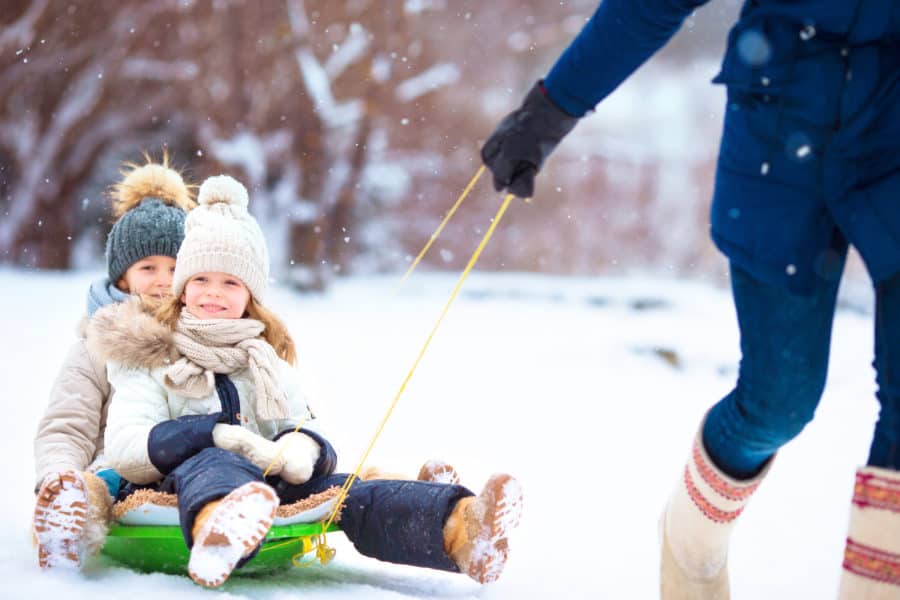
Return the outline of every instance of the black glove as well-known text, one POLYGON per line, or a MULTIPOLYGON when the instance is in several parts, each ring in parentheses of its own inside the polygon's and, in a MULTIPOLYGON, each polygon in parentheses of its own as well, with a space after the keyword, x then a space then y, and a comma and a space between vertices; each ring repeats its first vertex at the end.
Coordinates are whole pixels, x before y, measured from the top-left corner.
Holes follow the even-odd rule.
POLYGON ((506 188, 513 194, 522 198, 532 197, 534 189, 534 178, 545 160, 559 143, 576 125, 578 118, 565 113, 549 99, 543 89, 542 81, 538 81, 527 95, 521 107, 505 117, 487 140, 481 151, 482 159, 493 175, 494 188, 498 192, 506 188))

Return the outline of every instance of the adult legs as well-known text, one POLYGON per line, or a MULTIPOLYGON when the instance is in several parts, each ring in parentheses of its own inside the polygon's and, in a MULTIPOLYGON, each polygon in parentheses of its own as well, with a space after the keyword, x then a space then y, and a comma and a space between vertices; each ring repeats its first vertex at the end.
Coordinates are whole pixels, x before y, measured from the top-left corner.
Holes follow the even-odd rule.
POLYGON ((761 282, 732 264, 732 288, 739 322, 742 355, 737 383, 734 389, 710 410, 704 422, 702 436, 704 447, 717 467, 735 479, 748 479, 755 476, 778 449, 797 435, 813 417, 825 384, 838 282, 824 283, 810 296, 795 295, 779 287, 761 282))
POLYGON ((682 476, 671 495, 661 521, 662 552, 661 571, 661 595, 664 600, 728 599, 729 593, 727 566, 728 545, 734 524, 767 471, 770 460, 778 448, 797 435, 812 418, 824 387, 838 282, 824 283, 810 296, 797 296, 782 288, 758 280, 734 264, 731 269, 733 294, 740 328, 742 357, 736 387, 707 413, 682 476))
POLYGON ((875 365, 878 388, 876 395, 880 405, 879 417, 875 429, 867 465, 896 470, 900 470, 900 273, 892 278, 876 285, 875 345, 875 365))

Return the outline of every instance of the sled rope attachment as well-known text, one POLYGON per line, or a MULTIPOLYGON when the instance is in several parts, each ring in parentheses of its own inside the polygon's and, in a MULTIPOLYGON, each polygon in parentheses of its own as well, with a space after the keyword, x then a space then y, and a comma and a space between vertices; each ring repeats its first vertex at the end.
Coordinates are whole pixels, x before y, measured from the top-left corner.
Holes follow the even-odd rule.
MULTIPOLYGON (((335 505, 327 520, 322 522, 322 530, 315 540, 317 558, 324 565, 334 557, 336 551, 327 545, 326 530, 331 526, 340 510, 352 485, 358 477, 361 470, 396 406, 402 394, 419 364, 438 329, 465 281, 491 237, 513 198, 514 194, 507 194, 497 212, 493 218, 489 227, 470 259, 427 338, 370 441, 354 471, 345 481, 341 488, 335 505)), ((477 176, 472 183, 477 180, 477 176)))

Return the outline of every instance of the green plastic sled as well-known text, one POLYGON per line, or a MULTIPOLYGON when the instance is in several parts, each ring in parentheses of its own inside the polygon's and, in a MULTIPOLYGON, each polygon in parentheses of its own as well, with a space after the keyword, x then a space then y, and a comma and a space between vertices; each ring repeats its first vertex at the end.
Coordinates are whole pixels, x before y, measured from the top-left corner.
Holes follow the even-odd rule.
MULTIPOLYGON (((110 528, 102 553, 124 565, 141 572, 159 572, 173 574, 186 574, 189 554, 179 526, 157 525, 145 526, 114 525, 110 528)), ((248 574, 272 571, 291 567, 295 556, 309 553, 315 549, 314 538, 321 533, 322 523, 302 523, 289 525, 273 526, 256 556, 244 566, 237 570, 234 574, 248 574)), ((339 526, 332 524, 327 531, 340 531, 339 526)))

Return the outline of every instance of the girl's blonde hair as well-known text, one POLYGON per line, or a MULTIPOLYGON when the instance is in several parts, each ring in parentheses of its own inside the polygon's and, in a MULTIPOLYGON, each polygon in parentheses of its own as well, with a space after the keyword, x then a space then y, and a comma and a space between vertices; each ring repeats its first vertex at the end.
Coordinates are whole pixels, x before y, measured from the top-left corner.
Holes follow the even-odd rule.
MULTIPOLYGON (((297 360, 295 344, 286 326, 275 314, 261 305, 252 295, 247 306, 245 316, 261 321, 265 326, 262 336, 274 349, 277 355, 291 365, 295 365, 297 360)), ((153 312, 158 321, 170 329, 174 329, 184 305, 179 298, 174 296, 163 301, 153 312)))

